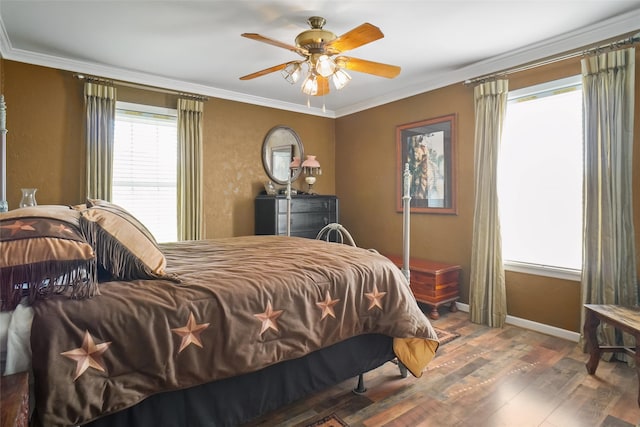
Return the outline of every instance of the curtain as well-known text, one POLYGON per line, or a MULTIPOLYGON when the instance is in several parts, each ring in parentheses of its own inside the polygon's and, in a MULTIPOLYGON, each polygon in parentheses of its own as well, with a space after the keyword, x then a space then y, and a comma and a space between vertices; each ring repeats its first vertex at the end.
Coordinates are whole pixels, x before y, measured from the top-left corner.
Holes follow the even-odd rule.
MULTIPOLYGON (((635 48, 602 53, 582 59, 582 69, 584 108, 584 190, 583 220, 584 224, 582 282, 582 293, 583 303, 600 304, 638 305, 638 286, 636 282, 636 258, 635 254, 632 194, 632 163, 634 107, 635 48)), ((632 336, 617 336, 613 327, 606 325, 598 332, 603 345, 635 345, 632 336)), ((585 324, 583 311, 581 324, 585 324)))
POLYGON ((507 102, 508 80, 497 80, 480 84, 474 88, 475 112, 475 147, 474 151, 475 177, 475 199, 473 225, 473 234, 470 279, 470 317, 472 322, 483 324, 493 327, 503 327, 506 317, 507 311, 505 281, 502 254, 500 226, 498 211, 497 182, 497 166, 500 142, 507 102))
POLYGON ((196 240, 204 238, 202 171, 202 157, 203 153, 202 144, 203 101, 194 99, 187 99, 179 98, 178 103, 178 116, 177 120, 178 132, 178 207, 178 240, 196 240))
POLYGON ((85 95, 85 106, 86 114, 85 121, 87 153, 87 164, 86 168, 87 178, 87 189, 86 194, 88 198, 96 198, 111 201, 112 189, 113 157, 115 117, 116 91, 115 87, 94 82, 88 81, 84 85, 85 95))

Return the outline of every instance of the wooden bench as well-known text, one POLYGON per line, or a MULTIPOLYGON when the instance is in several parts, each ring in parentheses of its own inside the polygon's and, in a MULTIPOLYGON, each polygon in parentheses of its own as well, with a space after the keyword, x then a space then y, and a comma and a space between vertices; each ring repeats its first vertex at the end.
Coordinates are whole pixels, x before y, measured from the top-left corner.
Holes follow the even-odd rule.
POLYGON ((634 357, 639 381, 638 405, 640 406, 640 307, 626 307, 615 305, 601 305, 585 304, 586 313, 584 328, 584 332, 590 356, 586 364, 586 367, 589 374, 595 374, 597 368, 600 360, 601 353, 606 352, 623 352, 634 357), (597 337, 597 327, 602 322, 607 323, 622 331, 626 332, 634 336, 636 341, 635 348, 623 346, 603 346, 599 344, 597 337))

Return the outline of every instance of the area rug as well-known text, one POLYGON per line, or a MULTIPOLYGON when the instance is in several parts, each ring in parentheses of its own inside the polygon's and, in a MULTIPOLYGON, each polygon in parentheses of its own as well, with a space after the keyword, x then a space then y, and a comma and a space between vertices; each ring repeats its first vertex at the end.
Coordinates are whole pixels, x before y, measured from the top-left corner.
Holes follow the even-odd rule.
POLYGON ((332 414, 319 420, 312 422, 304 427, 348 427, 348 424, 341 420, 336 414, 332 414))
POLYGON ((443 345, 459 337, 461 335, 458 333, 449 331, 434 327, 435 332, 436 332, 440 342, 440 345, 443 345))

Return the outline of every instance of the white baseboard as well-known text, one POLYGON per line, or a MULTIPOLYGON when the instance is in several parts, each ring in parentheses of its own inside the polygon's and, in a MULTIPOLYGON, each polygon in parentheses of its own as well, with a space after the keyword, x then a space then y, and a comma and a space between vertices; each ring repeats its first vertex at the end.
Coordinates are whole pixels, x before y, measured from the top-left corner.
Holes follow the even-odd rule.
MULTIPOLYGON (((578 342, 580 338, 580 334, 576 332, 571 331, 540 323, 529 320, 507 315, 506 319, 506 323, 512 325, 520 327, 553 336, 565 339, 574 342, 578 342)), ((458 302, 456 304, 459 310, 466 312, 469 312, 469 306, 470 305, 458 302)))

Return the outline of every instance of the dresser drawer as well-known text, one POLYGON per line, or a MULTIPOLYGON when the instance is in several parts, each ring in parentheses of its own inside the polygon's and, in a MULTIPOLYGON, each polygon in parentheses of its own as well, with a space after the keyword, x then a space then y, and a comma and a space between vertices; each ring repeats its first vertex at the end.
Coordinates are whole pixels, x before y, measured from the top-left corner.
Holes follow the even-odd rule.
MULTIPOLYGON (((304 199, 292 198, 291 203, 291 213, 314 213, 335 211, 335 199, 317 198, 308 198, 304 199)), ((287 199, 282 200, 278 200, 278 211, 282 213, 286 213, 287 205, 287 199)))
MULTIPOLYGON (((292 195, 291 200, 290 232, 292 236, 311 238, 315 238, 321 229, 329 223, 339 222, 338 200, 336 196, 318 195, 292 195)), ((287 198, 283 195, 270 196, 261 195, 256 198, 255 205, 255 234, 262 235, 287 235, 287 198)))
MULTIPOLYGON (((290 227, 292 234, 303 231, 315 231, 315 235, 313 237, 315 238, 320 229, 332 222, 336 222, 335 213, 329 212, 309 212, 304 214, 298 213, 292 213, 290 227)), ((278 227, 280 231, 278 234, 286 234, 286 221, 287 217, 286 214, 281 214, 278 219, 279 221, 278 227)))

